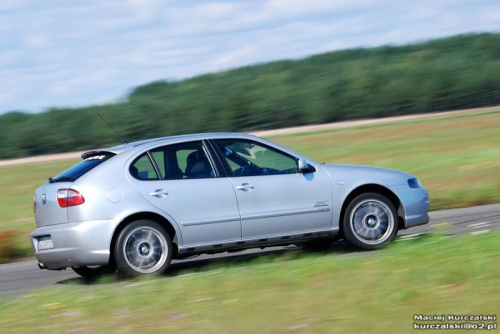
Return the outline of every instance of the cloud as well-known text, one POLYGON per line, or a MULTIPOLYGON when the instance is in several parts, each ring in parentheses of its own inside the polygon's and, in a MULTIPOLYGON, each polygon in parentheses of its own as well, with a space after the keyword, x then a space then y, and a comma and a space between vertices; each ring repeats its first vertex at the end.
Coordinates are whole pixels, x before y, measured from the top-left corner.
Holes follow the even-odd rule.
POLYGON ((238 60, 252 54, 254 52, 254 48, 251 46, 244 46, 244 47, 240 49, 233 52, 227 53, 221 56, 214 60, 214 64, 219 65, 228 65, 233 64, 238 60))
POLYGON ((3 11, 13 10, 21 8, 25 6, 29 3, 29 0, 2 0, 0 3, 0 10, 3 11))
POLYGON ((13 65, 15 65, 21 55, 21 51, 16 50, 14 51, 10 51, 0 52, 0 67, 5 67, 13 65))
POLYGON ((281 59, 298 58, 321 52, 350 47, 399 44, 472 31, 498 31, 500 26, 500 3, 495 0, 423 0, 419 1, 379 0, 316 0, 312 1, 294 0, 219 0, 215 1, 195 0, 93 0, 74 2, 23 0, 2 0, 0 4, 0 112, 23 109, 36 112, 55 106, 82 106, 121 98, 135 86, 162 79, 179 79, 235 67, 281 59))
POLYGON ((50 42, 47 36, 37 35, 30 35, 32 36, 27 36, 25 39, 25 45, 29 48, 45 48, 49 46, 50 42))

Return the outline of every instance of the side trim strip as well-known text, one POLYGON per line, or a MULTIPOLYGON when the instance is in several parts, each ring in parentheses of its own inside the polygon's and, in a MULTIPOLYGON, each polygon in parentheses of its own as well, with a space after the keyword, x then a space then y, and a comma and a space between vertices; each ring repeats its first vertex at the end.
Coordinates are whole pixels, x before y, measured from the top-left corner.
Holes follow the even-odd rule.
MULTIPOLYGON (((272 213, 254 215, 242 217, 241 216, 241 220, 249 220, 285 216, 297 215, 315 213, 329 212, 331 210, 330 207, 318 207, 320 208, 307 209, 292 211, 272 213)), ((228 217, 226 218, 220 218, 207 220, 189 221, 181 222, 181 226, 194 226, 206 224, 212 224, 229 222, 234 221, 239 221, 240 217, 228 217)))
POLYGON ((284 216, 299 215, 303 214, 318 213, 328 212, 331 210, 330 207, 318 207, 320 208, 308 209, 307 209, 292 211, 274 213, 260 214, 255 215, 243 216, 240 218, 243 220, 247 220, 258 219, 275 217, 284 216))
POLYGON ((207 220, 189 221, 179 223, 183 226, 194 226, 208 224, 213 224, 231 222, 231 221, 238 222, 240 221, 240 217, 229 217, 225 218, 220 218, 207 220))

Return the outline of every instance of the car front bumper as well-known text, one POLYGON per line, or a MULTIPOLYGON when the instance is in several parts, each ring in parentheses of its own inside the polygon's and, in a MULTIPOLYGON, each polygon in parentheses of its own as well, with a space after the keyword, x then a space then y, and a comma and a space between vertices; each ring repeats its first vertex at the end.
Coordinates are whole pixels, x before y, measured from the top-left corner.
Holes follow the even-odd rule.
POLYGON ((46 226, 38 228, 31 233, 31 239, 36 258, 47 269, 55 270, 86 265, 101 265, 109 263, 110 253, 110 247, 113 233, 116 223, 109 220, 101 220, 99 221, 89 221, 46 226), (38 238, 49 236, 52 238, 53 245, 52 249, 38 250, 38 238))
POLYGON ((406 185, 401 186, 394 186, 390 187, 397 195, 401 201, 404 212, 404 224, 405 228, 410 228, 415 226, 427 224, 429 220, 428 210, 430 205, 430 202, 427 189, 423 188, 411 188, 406 185))

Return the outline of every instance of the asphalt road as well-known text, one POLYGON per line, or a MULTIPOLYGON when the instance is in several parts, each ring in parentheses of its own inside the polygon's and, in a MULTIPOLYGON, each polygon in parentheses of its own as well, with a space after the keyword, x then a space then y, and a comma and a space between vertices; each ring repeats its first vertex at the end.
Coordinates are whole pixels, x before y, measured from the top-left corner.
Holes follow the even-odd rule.
MULTIPOLYGON (((429 224, 400 232, 397 240, 403 241, 438 230, 452 235, 489 233, 493 230, 500 230, 500 204, 488 205, 459 209, 435 211, 430 213, 431 219, 429 224)), ((79 284, 88 284, 71 270, 58 271, 40 270, 37 265, 37 261, 27 261, 15 263, 0 265, 0 298, 28 293, 38 288, 62 284, 74 283, 79 284)), ((213 255, 205 255, 182 261, 174 261, 165 276, 176 276, 185 269, 201 270, 209 264, 225 262, 242 262, 266 254, 273 254, 293 251, 296 247, 273 247, 262 250, 255 249, 237 253, 225 253, 213 255)), ((339 253, 339 257, 351 254, 360 254, 360 252, 353 249, 341 240, 332 244, 331 253, 339 253)))

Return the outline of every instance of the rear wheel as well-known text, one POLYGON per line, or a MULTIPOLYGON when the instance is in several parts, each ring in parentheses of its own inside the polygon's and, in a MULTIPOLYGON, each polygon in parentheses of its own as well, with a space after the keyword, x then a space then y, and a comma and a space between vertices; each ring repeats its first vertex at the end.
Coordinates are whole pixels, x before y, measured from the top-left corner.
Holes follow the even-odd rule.
POLYGON ((381 247, 391 241, 396 235, 398 231, 397 226, 397 217, 396 210, 392 202, 384 196, 376 193, 365 193, 354 198, 348 206, 343 219, 343 228, 345 239, 350 243, 358 247, 366 249, 375 249, 381 247))
POLYGON ((164 228, 159 224, 153 221, 147 220, 138 220, 126 226, 120 233, 117 239, 114 251, 117 266, 120 273, 126 276, 131 276, 160 274, 167 268, 170 263, 172 255, 172 242, 171 238, 164 228))

